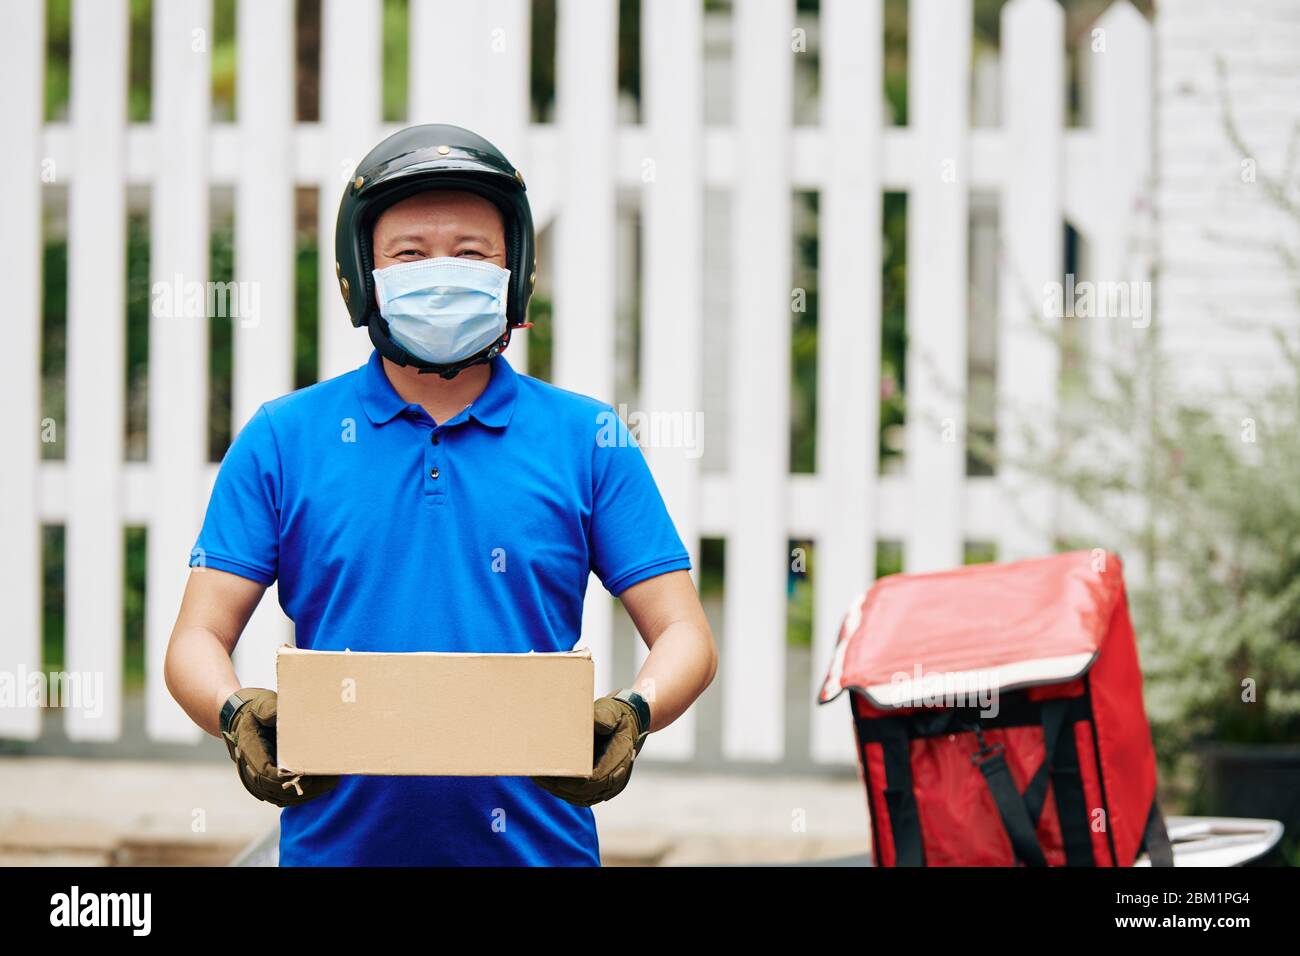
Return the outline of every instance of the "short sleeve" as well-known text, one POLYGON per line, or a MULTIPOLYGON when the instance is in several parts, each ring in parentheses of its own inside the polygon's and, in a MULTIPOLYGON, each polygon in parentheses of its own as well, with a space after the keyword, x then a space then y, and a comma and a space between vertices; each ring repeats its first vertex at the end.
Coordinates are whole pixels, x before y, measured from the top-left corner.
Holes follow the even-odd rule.
POLYGON ((625 424, 612 409, 600 417, 609 419, 600 430, 593 453, 593 500, 589 534, 591 568, 614 597, 640 581, 675 570, 690 570, 689 556, 676 530, 644 456, 625 424))
POLYGON ((219 468, 201 530, 189 561, 191 567, 208 567, 236 574, 267 585, 276 580, 278 567, 281 476, 279 452, 268 414, 264 406, 255 413, 230 446, 219 468))

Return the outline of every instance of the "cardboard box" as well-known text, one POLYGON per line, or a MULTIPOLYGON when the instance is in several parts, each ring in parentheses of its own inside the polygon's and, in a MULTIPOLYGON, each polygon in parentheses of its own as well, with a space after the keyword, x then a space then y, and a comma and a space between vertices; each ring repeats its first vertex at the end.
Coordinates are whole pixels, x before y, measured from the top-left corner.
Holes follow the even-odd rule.
POLYGON ((282 770, 311 774, 428 775, 486 776, 501 775, 588 776, 592 770, 594 669, 589 651, 511 654, 410 652, 388 653, 304 650, 284 645, 277 650, 277 760, 282 770))

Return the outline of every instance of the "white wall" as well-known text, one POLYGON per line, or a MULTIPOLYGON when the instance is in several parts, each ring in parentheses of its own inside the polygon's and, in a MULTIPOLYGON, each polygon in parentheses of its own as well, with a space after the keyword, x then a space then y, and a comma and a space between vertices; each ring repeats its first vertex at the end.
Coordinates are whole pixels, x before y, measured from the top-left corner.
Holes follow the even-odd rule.
POLYGON ((1277 250, 1284 245, 1300 253, 1300 214, 1286 215, 1268 198, 1266 181, 1282 179, 1290 147, 1290 202, 1300 199, 1300 5, 1292 0, 1160 0, 1155 23, 1156 91, 1156 192, 1159 266, 1156 299, 1166 346, 1177 356, 1188 382, 1219 388, 1230 375, 1238 387, 1250 387, 1278 365, 1269 329, 1295 329, 1300 308, 1300 264, 1287 268, 1277 250), (1233 144, 1224 126, 1227 114, 1236 122, 1245 150, 1233 144), (1253 160, 1255 181, 1247 181, 1253 160))

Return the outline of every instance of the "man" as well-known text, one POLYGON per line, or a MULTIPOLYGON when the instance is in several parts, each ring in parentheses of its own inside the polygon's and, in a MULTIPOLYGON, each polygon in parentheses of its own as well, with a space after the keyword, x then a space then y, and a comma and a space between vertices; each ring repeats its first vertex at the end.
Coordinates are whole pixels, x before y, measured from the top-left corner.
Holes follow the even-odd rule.
POLYGON ((514 328, 526 327, 527 302, 535 281, 533 226, 522 175, 487 140, 457 126, 428 125, 399 131, 366 155, 344 193, 336 231, 337 273, 354 326, 366 326, 376 350, 362 368, 264 404, 244 427, 224 458, 191 562, 191 574, 168 650, 165 671, 171 693, 198 725, 225 740, 247 790, 281 806, 281 865, 599 864, 592 805, 622 791, 646 734, 670 724, 704 691, 716 672, 716 650, 689 573, 689 561, 641 453, 609 406, 516 373, 502 356, 514 328), (623 603, 651 651, 631 687, 594 703, 595 764, 591 778, 310 776, 287 780, 275 769, 275 692, 240 686, 230 656, 265 587, 274 581, 301 648, 364 651, 563 651, 578 643, 586 582, 592 570, 623 603))

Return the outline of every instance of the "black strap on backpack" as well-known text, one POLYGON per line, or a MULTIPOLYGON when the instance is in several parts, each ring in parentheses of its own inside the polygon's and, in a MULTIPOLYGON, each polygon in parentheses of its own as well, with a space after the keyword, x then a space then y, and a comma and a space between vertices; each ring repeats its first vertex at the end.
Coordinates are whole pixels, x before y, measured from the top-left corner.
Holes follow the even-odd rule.
MULTIPOLYGON (((860 746, 871 740, 881 744, 885 776, 883 792, 898 866, 925 866, 925 857, 911 770, 910 740, 913 734, 931 736, 964 730, 974 732, 981 748, 971 758, 984 777, 1017 860, 1027 866, 1047 866, 1045 855, 1036 832, 1046 802, 1049 783, 1056 808, 1067 866, 1096 866, 1088 811, 1073 728, 1078 720, 1087 718, 1087 696, 1042 701, 1037 715, 1043 727, 1044 759, 1021 795, 1010 772, 1002 743, 988 744, 978 718, 950 711, 940 714, 869 720, 853 711, 860 746)), ((1173 866, 1172 849, 1158 804, 1153 801, 1141 848, 1147 852, 1152 866, 1173 866)), ((1033 716, 1031 711, 1016 719, 1013 725, 1033 716)))
POLYGON ((1172 846, 1166 827, 1165 822, 1157 801, 1153 799, 1145 830, 1141 848, 1147 851, 1151 867, 1174 867, 1172 846))
POLYGON ((911 769, 910 743, 904 725, 893 720, 878 721, 885 773, 884 793, 895 850, 895 866, 925 866, 919 820, 914 791, 911 769))
POLYGON ((1042 712, 1045 758, 1024 792, 1028 813, 1037 826, 1046 800, 1049 779, 1055 800, 1059 826, 1061 831, 1067 866, 1091 867, 1096 865, 1092 842, 1087 804, 1083 789, 1078 753, 1072 729, 1081 698, 1057 698, 1042 702, 1042 712))
MULTIPOLYGON (((974 729, 981 748, 972 758, 985 777, 1018 861, 1028 866, 1046 865, 1042 848, 1036 836, 1036 828, 1045 804, 1049 779, 1054 796, 1068 866, 1095 866, 1086 802, 1070 717, 1074 700, 1063 698, 1043 702, 1042 721, 1044 733, 1044 760, 1027 786, 1023 797, 1017 792, 1000 744, 987 745, 979 728, 974 729)), ((1158 803, 1153 800, 1140 849, 1146 850, 1152 867, 1173 867, 1172 847, 1158 803)))
POLYGON ((1017 788, 1006 763, 1003 744, 988 745, 981 730, 977 727, 975 731, 981 748, 970 758, 983 775, 993 798, 1016 858, 1027 866, 1045 867, 1047 863, 1024 799, 1017 788))
MULTIPOLYGON (((1064 698, 1045 701, 1041 706, 1041 719, 1045 752, 1043 761, 1026 788, 1024 798, 1029 817, 1037 825, 1046 801, 1049 781, 1057 764, 1057 752, 1066 724, 1066 717, 1070 701, 1064 698)), ((1077 771, 1077 752, 1074 766, 1077 771)))
POLYGON ((1017 791, 1000 745, 988 746, 977 724, 974 729, 982 749, 971 757, 985 777, 1017 860, 1028 866, 1046 866, 1045 855, 1035 833, 1046 802, 1049 782, 1055 799, 1067 866, 1094 866, 1095 862, 1076 744, 1071 729, 1074 709, 1078 706, 1078 699, 1061 698, 1045 701, 1040 705, 1044 739, 1044 760, 1027 786, 1023 796, 1017 791))
POLYGON ((1075 747, 1071 716, 1076 705, 1076 699, 1063 697, 1042 702, 1041 713, 1043 724, 1043 761, 1022 794, 1016 788, 1000 744, 988 745, 978 723, 973 728, 981 748, 970 757, 984 777, 1017 860, 1027 866, 1047 866, 1047 859, 1036 833, 1047 799, 1049 782, 1056 802, 1067 866, 1096 866, 1096 858, 1092 852, 1092 836, 1088 829, 1088 807, 1083 795, 1083 778, 1079 771, 1079 750, 1075 747))

